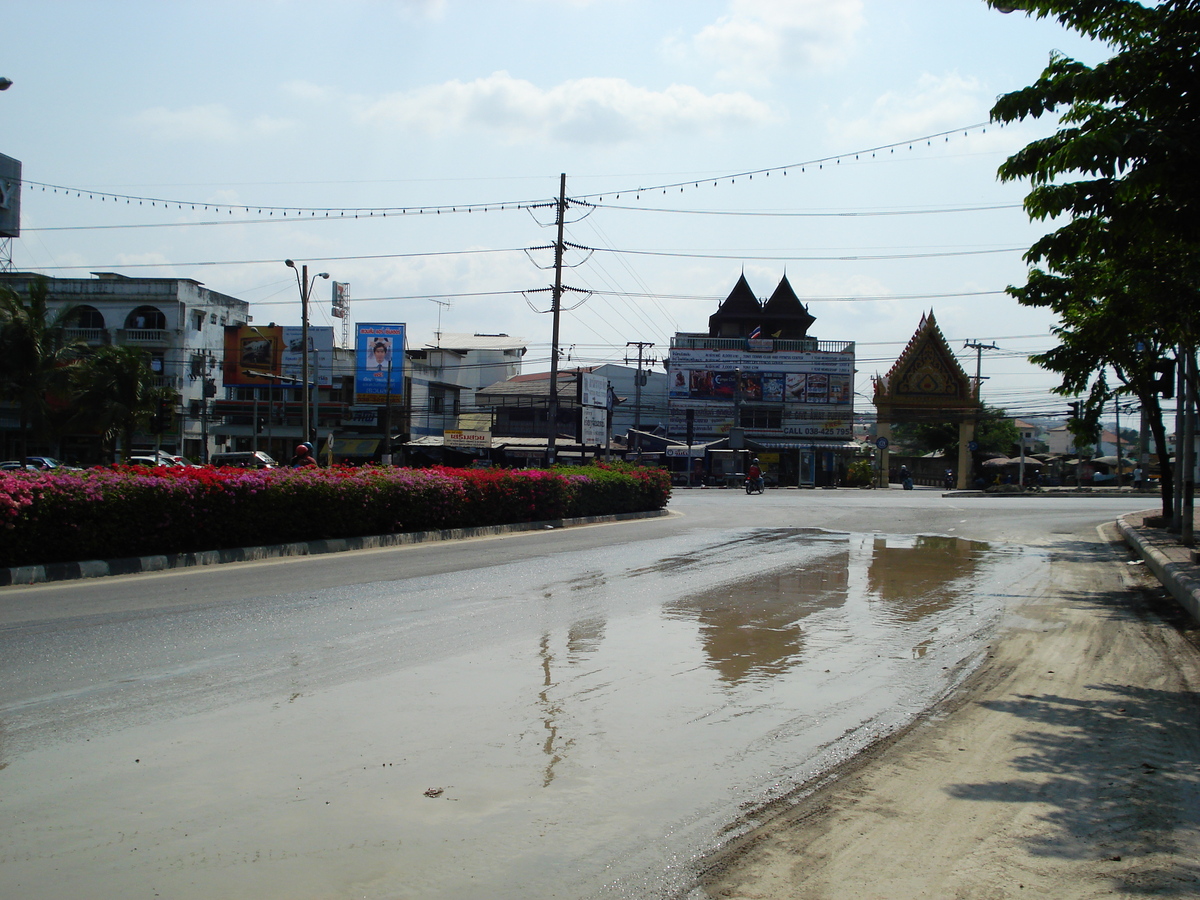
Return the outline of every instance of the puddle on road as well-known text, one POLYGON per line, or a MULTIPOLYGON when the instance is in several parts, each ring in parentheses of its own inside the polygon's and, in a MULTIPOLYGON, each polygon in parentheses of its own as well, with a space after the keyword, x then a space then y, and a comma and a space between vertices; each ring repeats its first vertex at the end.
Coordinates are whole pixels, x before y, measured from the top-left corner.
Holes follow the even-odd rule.
MULTIPOLYGON (((224 707, 180 693, 170 717, 19 755, 3 773, 7 819, 0 823, 0 844, 26 885, 43 885, 47 898, 92 890, 108 896, 134 895, 147 884, 178 900, 215 896, 279 900, 320 896, 525 899, 532 896, 635 898, 672 895, 689 884, 691 867, 753 809, 769 803, 917 714, 964 674, 989 638, 1004 601, 1027 578, 1033 553, 947 537, 905 537, 777 529, 707 530, 607 550, 378 586, 373 597, 360 585, 305 609, 320 622, 323 646, 300 653, 284 637, 278 659, 253 685, 260 702, 224 707), (134 857, 115 835, 136 832, 141 851, 134 857), (76 844, 61 846, 58 829, 74 829, 76 844), (400 591, 413 612, 397 613, 400 591), (58 773, 74 776, 68 791, 58 773)), ((309 635, 302 613, 285 611, 258 632, 309 635)), ((212 651, 214 638, 198 613, 195 641, 212 651)), ((179 617, 172 639, 187 644, 179 617)))
MULTIPOLYGON (((988 544, 953 537, 836 535, 804 529, 776 529, 738 538, 722 548, 708 548, 668 559, 634 574, 667 573, 713 565, 713 560, 723 558, 722 549, 753 548, 762 554, 765 565, 773 564, 772 553, 785 545, 804 554, 795 564, 723 582, 665 605, 664 613, 677 617, 693 617, 698 622, 708 663, 729 683, 780 674, 804 661, 806 618, 840 609, 849 601, 852 582, 881 619, 912 624, 944 612, 960 602, 965 588, 989 554, 988 544), (852 580, 852 568, 860 571, 852 580)), ((913 657, 923 657, 934 641, 925 638, 912 648, 913 657)))

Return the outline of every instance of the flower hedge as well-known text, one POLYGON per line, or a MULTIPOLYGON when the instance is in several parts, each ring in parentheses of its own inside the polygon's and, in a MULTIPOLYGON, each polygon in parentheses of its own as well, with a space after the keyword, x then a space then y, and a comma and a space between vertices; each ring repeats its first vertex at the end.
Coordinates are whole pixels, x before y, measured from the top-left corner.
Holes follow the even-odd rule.
POLYGON ((0 567, 189 552, 300 541, 562 519, 662 509, 670 497, 669 474, 662 470, 624 465, 597 465, 543 470, 345 467, 265 470, 123 466, 66 472, 0 472, 0 567))

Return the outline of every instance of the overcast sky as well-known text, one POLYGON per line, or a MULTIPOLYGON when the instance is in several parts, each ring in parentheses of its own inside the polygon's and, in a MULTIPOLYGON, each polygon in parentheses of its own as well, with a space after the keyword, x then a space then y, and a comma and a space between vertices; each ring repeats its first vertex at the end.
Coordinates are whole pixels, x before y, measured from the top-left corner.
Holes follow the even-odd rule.
MULTIPOLYGON (((674 331, 706 331, 708 317, 744 271, 755 294, 767 298, 784 274, 817 319, 810 333, 824 340, 858 341, 857 391, 869 396, 871 375, 886 371, 930 309, 970 374, 977 360, 967 341, 999 346, 983 353, 984 400, 1022 414, 1064 413, 1066 401, 1047 395, 1057 379, 1025 363, 1024 355, 1051 347, 1050 316, 1018 306, 1002 289, 1025 281, 1021 254, 1047 226, 1029 223, 1020 207, 1027 185, 999 185, 995 172, 1005 157, 1055 124, 981 128, 996 97, 1033 82, 1056 50, 1091 63, 1108 54, 1053 23, 990 11, 981 0, 430 0, 61 2, 7 3, 0 74, 15 82, 0 98, 0 152, 23 162, 22 234, 11 251, 16 269, 70 277, 99 271, 192 278, 250 303, 255 323, 297 324, 301 311, 289 257, 350 284, 353 322, 407 322, 410 346, 422 346, 442 331, 516 334, 529 341, 526 372, 549 367, 550 292, 552 270, 553 206, 563 172, 569 196, 595 205, 571 207, 566 230, 568 266, 563 300, 562 343, 573 364, 626 360, 629 342, 654 342, 648 353, 661 359, 674 331)), ((329 325, 328 282, 321 282, 310 320, 329 325)))

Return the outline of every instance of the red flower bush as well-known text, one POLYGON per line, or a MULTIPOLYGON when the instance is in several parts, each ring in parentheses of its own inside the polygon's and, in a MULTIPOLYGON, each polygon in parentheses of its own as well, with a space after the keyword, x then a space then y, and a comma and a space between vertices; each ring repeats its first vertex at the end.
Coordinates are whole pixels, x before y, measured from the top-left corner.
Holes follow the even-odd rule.
POLYGON ((72 472, 0 473, 0 567, 189 552, 312 540, 549 520, 661 509, 669 502, 670 484, 667 472, 624 465, 599 465, 549 470, 353 468, 250 470, 234 468, 152 468, 119 466, 72 472))

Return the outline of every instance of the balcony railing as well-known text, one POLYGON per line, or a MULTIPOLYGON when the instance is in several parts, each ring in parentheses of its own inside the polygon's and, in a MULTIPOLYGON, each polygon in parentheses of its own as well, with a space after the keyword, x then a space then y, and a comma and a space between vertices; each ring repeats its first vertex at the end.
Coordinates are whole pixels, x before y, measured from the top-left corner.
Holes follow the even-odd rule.
POLYGON ((64 336, 71 341, 81 341, 89 344, 93 344, 97 345, 106 343, 106 331, 102 328, 64 328, 64 336))
POLYGON ((169 342, 170 331, 166 329, 126 329, 124 333, 125 339, 127 343, 142 343, 165 344, 169 342))

